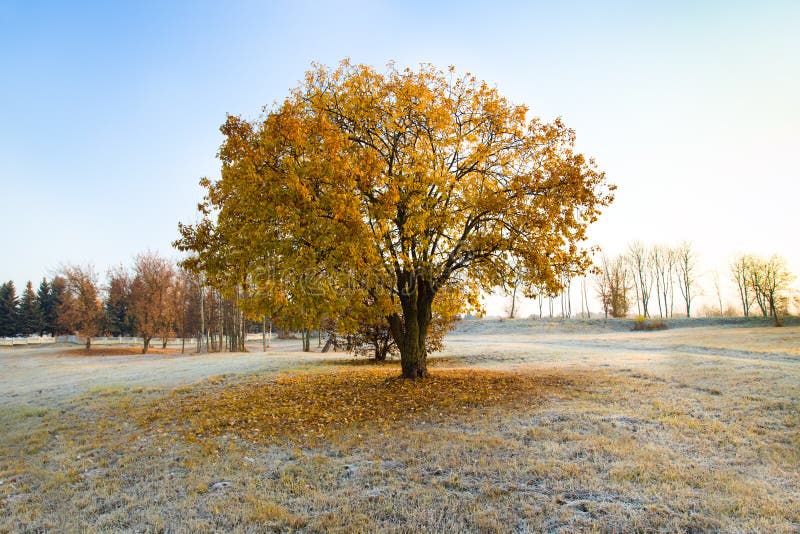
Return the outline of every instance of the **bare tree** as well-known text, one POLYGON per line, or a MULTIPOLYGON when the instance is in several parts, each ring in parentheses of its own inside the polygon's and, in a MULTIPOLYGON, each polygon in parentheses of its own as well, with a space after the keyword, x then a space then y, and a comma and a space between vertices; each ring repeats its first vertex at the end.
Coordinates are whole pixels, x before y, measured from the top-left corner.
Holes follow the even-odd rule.
POLYGON ((143 345, 142 354, 147 354, 151 339, 158 335, 164 337, 169 335, 175 318, 175 298, 173 294, 175 281, 175 269, 170 261, 150 252, 137 255, 134 262, 134 277, 131 286, 131 314, 134 320, 136 328, 143 338, 143 345))
POLYGON ((737 286, 744 316, 749 318, 750 308, 753 301, 753 296, 750 281, 750 271, 752 262, 752 258, 747 255, 741 255, 734 260, 730 267, 732 277, 737 286))
POLYGON ((718 271, 714 270, 711 274, 714 288, 716 296, 718 301, 719 307, 719 313, 720 317, 724 317, 724 311, 722 294, 720 277, 718 271))
POLYGON ((652 284, 650 261, 650 255, 645 245, 638 241, 636 241, 629 246, 627 258, 630 266, 634 284, 636 289, 637 297, 641 303, 640 314, 646 317, 650 316, 648 307, 651 296, 652 284))
POLYGON ((91 266, 68 265, 62 268, 62 275, 66 282, 65 292, 60 306, 59 321, 62 327, 68 331, 72 331, 85 338, 86 351, 91 350, 91 338, 99 333, 102 326, 103 311, 99 296, 97 276, 91 266))
POLYGON ((666 317, 671 316, 671 293, 673 289, 674 259, 674 254, 672 250, 665 246, 655 245, 650 252, 650 265, 652 272, 652 276, 655 280, 656 286, 656 292, 660 317, 666 317))
POLYGON ((696 270, 696 255, 689 242, 684 242, 675 249, 678 286, 685 303, 687 317, 691 317, 691 303, 694 296, 696 277, 695 268, 696 270))
POLYGON ((794 277, 789 271, 784 258, 774 254, 767 260, 756 258, 751 262, 751 278, 754 282, 753 288, 762 311, 768 310, 769 315, 773 317, 775 326, 782 326, 783 322, 781 315, 785 314, 789 297, 787 292, 794 277))

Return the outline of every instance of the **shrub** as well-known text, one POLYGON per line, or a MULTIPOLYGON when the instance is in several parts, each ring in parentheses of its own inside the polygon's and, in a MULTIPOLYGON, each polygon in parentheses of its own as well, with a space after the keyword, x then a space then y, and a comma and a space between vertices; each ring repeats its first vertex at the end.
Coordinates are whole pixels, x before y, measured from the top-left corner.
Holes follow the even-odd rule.
POLYGON ((644 317, 640 316, 634 319, 633 328, 631 328, 635 331, 642 331, 663 330, 668 328, 667 323, 660 319, 648 319, 644 317))

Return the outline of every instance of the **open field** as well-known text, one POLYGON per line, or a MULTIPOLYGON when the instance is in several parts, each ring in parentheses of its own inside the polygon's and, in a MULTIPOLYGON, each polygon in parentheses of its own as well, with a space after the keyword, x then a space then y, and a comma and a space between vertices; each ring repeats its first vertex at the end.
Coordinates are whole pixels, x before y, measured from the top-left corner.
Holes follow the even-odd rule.
POLYGON ((670 331, 631 332, 629 321, 509 321, 464 321, 447 339, 447 350, 431 360, 432 379, 418 382, 399 381, 397 364, 371 365, 342 354, 303 354, 298 340, 277 342, 266 352, 213 355, 75 355, 62 347, 0 351, 0 532, 10 531, 342 531, 346 532, 395 531, 740 531, 797 532, 800 528, 800 330, 796 320, 777 330, 760 321, 672 321, 670 331))

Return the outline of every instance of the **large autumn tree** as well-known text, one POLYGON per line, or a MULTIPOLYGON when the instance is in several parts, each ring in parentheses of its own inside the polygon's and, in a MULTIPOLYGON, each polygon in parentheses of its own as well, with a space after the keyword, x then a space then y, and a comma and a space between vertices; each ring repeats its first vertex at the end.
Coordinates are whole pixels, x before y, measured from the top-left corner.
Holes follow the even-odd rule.
MULTIPOLYGON (((284 101, 253 122, 231 115, 221 129, 226 138, 221 148, 222 174, 219 181, 203 180, 208 192, 200 210, 205 218, 196 225, 182 226, 178 247, 195 252, 194 268, 217 264, 222 254, 234 268, 254 272, 252 292, 258 292, 258 275, 269 261, 278 262, 278 271, 323 277, 325 289, 315 288, 306 299, 314 310, 330 314, 350 302, 366 302, 386 320, 399 350, 404 378, 424 377, 427 373, 425 344, 435 302, 445 287, 465 294, 464 305, 476 304, 481 293, 514 278, 510 270, 522 268, 525 287, 559 291, 562 272, 577 272, 589 267, 589 253, 580 246, 588 226, 612 199, 610 186, 591 160, 574 151, 574 133, 558 119, 548 123, 530 115, 526 106, 512 104, 491 86, 469 74, 462 75, 425 65, 416 70, 399 70, 391 64, 385 72, 344 61, 335 71, 316 65, 284 101)), ((297 294, 300 277, 291 275, 291 286, 297 294)))

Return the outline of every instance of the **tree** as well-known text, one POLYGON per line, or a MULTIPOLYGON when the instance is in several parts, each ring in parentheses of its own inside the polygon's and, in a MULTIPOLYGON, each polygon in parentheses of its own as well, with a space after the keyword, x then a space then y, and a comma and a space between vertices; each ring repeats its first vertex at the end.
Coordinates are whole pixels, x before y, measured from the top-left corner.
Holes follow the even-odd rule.
POLYGON ((718 271, 714 270, 711 274, 712 276, 712 280, 715 292, 719 306, 719 316, 722 317, 725 315, 723 304, 722 290, 720 277, 718 271))
POLYGON ((593 162, 573 150, 575 134, 558 119, 551 123, 528 117, 527 107, 510 104, 496 89, 470 75, 460 76, 425 65, 416 70, 389 68, 383 74, 368 66, 354 66, 345 61, 334 71, 317 65, 287 99, 255 123, 231 116, 221 129, 226 138, 221 148, 222 176, 218 182, 202 181, 208 192, 200 210, 205 219, 196 225, 182 227, 178 247, 197 253, 196 266, 210 263, 219 250, 245 268, 270 254, 298 272, 321 272, 329 289, 324 290, 326 315, 336 315, 340 307, 372 295, 400 351, 403 377, 416 378, 427 375, 425 342, 430 328, 433 302, 442 288, 454 284, 465 290, 467 304, 475 305, 482 290, 488 291, 511 278, 514 265, 523 265, 528 287, 541 282, 554 292, 559 291, 562 271, 582 272, 590 265, 588 252, 580 248, 588 226, 612 200, 611 189, 593 162))
POLYGON ((59 308, 58 320, 63 328, 84 337, 87 351, 91 350, 91 338, 101 330, 102 322, 102 308, 98 293, 97 276, 91 266, 68 265, 62 268, 62 275, 65 282, 65 288, 59 308))
POLYGON ((55 336, 67 332, 59 319, 61 313, 64 296, 67 290, 67 281, 61 276, 56 275, 47 286, 45 279, 42 283, 48 287, 44 288, 40 283, 39 294, 39 299, 43 322, 43 329, 55 336), (43 290, 46 289, 46 297, 43 298, 43 290))
POLYGON ((158 336, 167 337, 171 331, 175 315, 175 300, 173 295, 175 275, 175 271, 170 261, 150 252, 135 256, 130 295, 130 313, 137 331, 143 338, 142 354, 146 354, 153 337, 158 336))
POLYGON ((184 269, 179 269, 176 274, 174 290, 176 332, 181 338, 181 354, 185 349, 185 338, 194 337, 198 338, 197 348, 200 352, 203 327, 202 322, 203 309, 202 284, 201 277, 184 269))
MULTIPOLYGON (((629 246, 627 259, 629 263, 637 298, 641 304, 640 312, 645 318, 650 316, 648 307, 651 296, 652 284, 652 276, 651 255, 646 246, 637 240, 629 246)), ((639 304, 637 301, 637 308, 639 304)))
POLYGON ((18 331, 18 300, 15 287, 13 281, 9 281, 0 286, 0 337, 7 337, 14 336, 18 331))
POLYGON ((47 330, 47 319, 46 314, 49 309, 49 303, 51 287, 46 278, 43 278, 37 290, 36 296, 39 307, 40 322, 38 326, 38 331, 41 337, 44 335, 45 331, 52 333, 52 330, 47 330))
POLYGON ((606 319, 610 315, 615 318, 621 318, 627 315, 629 308, 629 301, 628 294, 631 289, 630 282, 631 276, 628 269, 626 258, 618 256, 611 261, 604 253, 601 257, 601 265, 599 271, 595 273, 595 282, 597 293, 600 298, 606 319))
POLYGON ((730 267, 732 277, 737 286, 742 306, 743 313, 745 317, 749 317, 750 307, 753 301, 753 297, 750 282, 750 271, 752 262, 752 258, 747 255, 741 255, 733 261, 730 267))
POLYGON ((783 326, 781 315, 785 314, 789 297, 787 293, 794 276, 788 270, 785 259, 777 255, 773 255, 767 259, 751 256, 748 263, 750 284, 758 304, 764 316, 770 315, 773 317, 775 326, 783 326))
POLYGON ((678 286, 685 303, 687 318, 691 316, 691 303, 694 296, 694 289, 696 277, 695 271, 696 255, 693 250, 690 243, 684 242, 675 249, 676 265, 676 269, 678 281, 678 286))
POLYGON ((130 316, 131 278, 125 266, 120 265, 109 270, 107 275, 108 283, 106 290, 106 296, 104 304, 105 324, 108 333, 114 336, 130 335, 133 331, 132 317, 130 316))
POLYGON ((656 284, 656 292, 660 318, 671 316, 671 309, 675 261, 675 255, 673 250, 665 246, 656 245, 651 248, 650 255, 650 264, 656 284))
POLYGON ((33 289, 31 281, 28 281, 20 302, 18 314, 18 331, 24 335, 28 336, 40 331, 41 319, 41 312, 37 296, 33 289))

